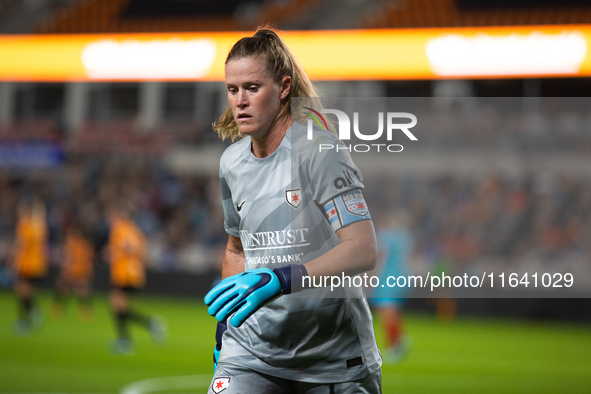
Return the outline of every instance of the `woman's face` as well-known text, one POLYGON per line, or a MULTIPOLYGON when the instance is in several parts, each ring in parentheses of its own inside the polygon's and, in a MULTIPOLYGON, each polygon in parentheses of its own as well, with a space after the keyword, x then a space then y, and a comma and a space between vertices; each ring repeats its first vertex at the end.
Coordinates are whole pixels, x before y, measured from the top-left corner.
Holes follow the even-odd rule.
POLYGON ((273 122, 281 111, 283 99, 287 97, 291 84, 290 77, 284 77, 281 82, 276 82, 268 69, 265 55, 258 55, 231 60, 226 64, 225 77, 229 104, 238 128, 241 133, 255 139, 266 137, 270 130, 273 122))

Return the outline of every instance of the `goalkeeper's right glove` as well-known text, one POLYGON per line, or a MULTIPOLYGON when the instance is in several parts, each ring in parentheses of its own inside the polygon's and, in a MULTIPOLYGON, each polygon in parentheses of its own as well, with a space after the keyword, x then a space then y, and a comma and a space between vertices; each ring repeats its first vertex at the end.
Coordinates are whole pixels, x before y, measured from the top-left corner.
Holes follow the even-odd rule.
POLYGON ((301 284, 301 277, 307 275, 306 268, 302 265, 287 265, 272 270, 265 268, 252 269, 229 277, 225 279, 211 290, 205 297, 205 302, 209 307, 207 312, 219 321, 224 321, 231 315, 229 321, 234 327, 238 327, 249 317, 264 305, 282 294, 290 294, 292 290, 292 282, 301 284))

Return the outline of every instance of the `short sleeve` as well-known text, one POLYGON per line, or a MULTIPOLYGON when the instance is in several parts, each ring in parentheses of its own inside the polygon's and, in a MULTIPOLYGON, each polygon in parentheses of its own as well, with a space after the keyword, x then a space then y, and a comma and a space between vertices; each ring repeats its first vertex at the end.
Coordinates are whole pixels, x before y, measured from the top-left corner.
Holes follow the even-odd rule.
POLYGON ((237 212, 233 202, 231 191, 227 182, 221 171, 220 172, 220 181, 221 187, 222 201, 224 216, 224 228, 227 233, 237 237, 239 237, 239 232, 240 218, 237 212))
POLYGON ((310 159, 309 174, 313 189, 313 198, 318 204, 323 205, 336 196, 357 189, 363 189, 362 174, 353 162, 346 146, 338 139, 331 149, 320 150, 318 145, 316 145, 310 159))

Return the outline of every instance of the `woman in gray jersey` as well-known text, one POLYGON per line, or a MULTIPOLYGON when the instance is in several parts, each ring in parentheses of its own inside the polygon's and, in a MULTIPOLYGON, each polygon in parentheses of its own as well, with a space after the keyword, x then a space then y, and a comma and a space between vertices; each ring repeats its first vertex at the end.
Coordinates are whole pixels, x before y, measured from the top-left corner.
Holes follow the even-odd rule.
POLYGON ((271 29, 259 29, 254 36, 241 39, 232 48, 226 60, 225 75, 229 107, 213 126, 222 139, 239 140, 225 150, 220 163, 220 175, 225 219, 223 224, 229 236, 222 267, 222 281, 204 297, 209 313, 218 320, 214 358, 215 371, 209 393, 381 393, 381 359, 376 345, 371 314, 362 288, 351 285, 335 288, 323 286, 323 279, 333 277, 350 278, 373 268, 378 255, 374 228, 362 192, 362 177, 341 141, 325 128, 314 128, 299 121, 302 108, 292 107, 292 97, 314 98, 316 94, 308 78, 280 37, 271 29), (343 149, 318 150, 320 142, 343 149))

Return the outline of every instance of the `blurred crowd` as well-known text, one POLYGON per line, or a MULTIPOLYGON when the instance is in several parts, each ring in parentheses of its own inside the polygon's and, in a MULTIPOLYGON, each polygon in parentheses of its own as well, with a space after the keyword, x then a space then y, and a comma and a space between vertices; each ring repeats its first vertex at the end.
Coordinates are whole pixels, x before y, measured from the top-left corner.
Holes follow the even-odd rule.
POLYGON ((103 260, 101 252, 108 240, 109 232, 106 214, 108 205, 126 202, 131 210, 130 215, 148 239, 147 267, 159 270, 181 270, 200 272, 212 269, 219 245, 226 239, 222 224, 218 182, 216 177, 190 176, 176 176, 170 173, 157 161, 136 158, 128 160, 119 158, 106 160, 80 159, 69 160, 67 164, 58 171, 29 171, 25 173, 0 173, 0 265, 7 262, 16 224, 16 207, 20 201, 39 197, 46 205, 49 234, 49 259, 52 264, 59 264, 61 249, 68 217, 75 216, 85 235, 93 240, 99 261, 103 260))
MULTIPOLYGON (((591 238, 591 180, 563 174, 549 175, 532 174, 517 178, 494 173, 484 177, 470 177, 455 175, 420 176, 411 174, 398 177, 386 175, 366 177, 366 198, 376 221, 387 212, 403 210, 409 213, 411 230, 417 242, 416 255, 430 264, 445 260, 460 270, 485 260, 506 262, 515 265, 525 261, 553 264, 569 261, 590 265, 591 244, 584 241, 591 238)), ((160 270, 182 270, 199 273, 215 268, 226 240, 220 203, 219 184, 216 176, 178 176, 168 172, 158 161, 140 160, 82 160, 70 162, 61 170, 49 176, 45 173, 28 173, 26 177, 7 173, 0 175, 0 262, 5 262, 14 234, 18 201, 35 195, 46 203, 50 245, 50 261, 59 265, 59 251, 64 235, 64 225, 67 215, 76 215, 86 236, 93 238, 98 257, 108 238, 108 227, 105 216, 105 208, 112 202, 127 201, 133 206, 132 217, 148 238, 148 268, 160 270)))
MULTIPOLYGON (((365 195, 375 221, 392 211, 406 211, 416 243, 415 258, 427 267, 442 264, 451 270, 464 271, 489 263, 502 270, 508 267, 563 266, 591 273, 591 245, 584 240, 591 239, 591 180, 584 166, 591 150, 591 115, 586 115, 583 99, 521 98, 435 99, 415 98, 412 109, 421 123, 417 127, 419 139, 416 146, 423 162, 429 160, 436 171, 398 171, 390 173, 384 167, 374 173, 361 168, 365 176, 365 195), (477 171, 458 171, 446 166, 439 154, 503 153, 510 149, 529 164, 514 171, 487 169, 484 160, 477 171), (564 166, 559 165, 564 158, 575 159, 564 166)), ((176 171, 157 154, 134 150, 121 152, 114 148, 123 146, 115 140, 112 153, 92 151, 93 142, 85 141, 86 149, 70 150, 66 143, 65 160, 55 167, 41 170, 0 168, 0 266, 7 264, 16 224, 16 208, 19 201, 38 197, 46 204, 51 264, 59 264, 66 219, 70 214, 77 218, 85 234, 93 240, 98 264, 103 260, 102 251, 108 239, 107 208, 112 203, 129 202, 131 217, 148 238, 147 265, 149 269, 168 271, 204 272, 218 268, 227 238, 224 231, 219 182, 216 171, 176 171)), ((190 155, 205 154, 215 134, 210 132, 204 140, 171 139, 169 146, 187 148, 190 155)), ((216 154, 206 158, 199 156, 195 160, 212 161, 206 168, 215 169, 216 154)), ((27 141, 48 140, 31 133, 27 141)), ((14 132, 10 141, 25 134, 14 132)))
POLYGON ((509 270, 515 272, 539 269, 571 270, 588 273, 591 265, 591 245, 587 241, 591 236, 591 180, 583 177, 578 178, 565 174, 532 174, 516 178, 496 173, 483 177, 463 177, 451 175, 420 177, 410 175, 397 178, 385 177, 372 179, 366 192, 373 216, 379 218, 381 214, 396 209, 406 210, 410 215, 411 230, 417 242, 416 258, 430 267, 443 264, 447 271, 465 272, 489 264, 488 270, 509 270))
POLYGON ((584 99, 578 98, 496 98, 459 98, 455 99, 439 98, 417 99, 413 113, 421 120, 417 128, 421 130, 421 147, 432 147, 438 149, 462 149, 471 148, 517 152, 526 154, 561 153, 591 154, 591 116, 588 112, 584 99))

